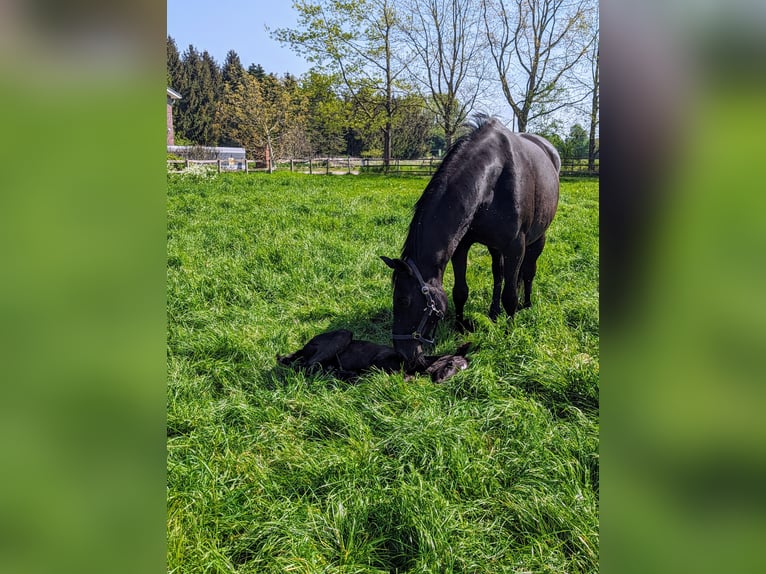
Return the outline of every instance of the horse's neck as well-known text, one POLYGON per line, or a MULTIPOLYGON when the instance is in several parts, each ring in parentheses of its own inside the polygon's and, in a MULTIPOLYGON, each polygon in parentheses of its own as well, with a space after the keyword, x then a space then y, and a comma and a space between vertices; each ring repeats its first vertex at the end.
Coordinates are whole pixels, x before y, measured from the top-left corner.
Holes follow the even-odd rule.
POLYGON ((415 261, 421 271, 425 281, 435 280, 440 286, 446 266, 469 227, 476 210, 472 202, 461 201, 459 197, 449 197, 450 189, 446 187, 434 195, 418 214, 419 224, 416 229, 417 237, 408 238, 409 252, 403 254, 415 261), (449 208, 444 207, 443 202, 448 202, 449 208))

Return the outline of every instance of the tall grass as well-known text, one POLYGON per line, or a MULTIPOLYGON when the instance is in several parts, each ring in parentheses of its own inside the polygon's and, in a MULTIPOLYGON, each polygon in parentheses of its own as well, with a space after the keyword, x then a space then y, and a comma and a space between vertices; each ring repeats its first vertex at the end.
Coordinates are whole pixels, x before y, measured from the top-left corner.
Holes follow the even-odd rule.
MULTIPOLYGON (((598 564, 598 273, 597 180, 563 181, 560 207, 538 266, 532 308, 518 313, 514 322, 486 320, 491 292, 490 260, 485 248, 476 246, 469 256, 467 315, 477 323, 477 331, 463 338, 447 324, 439 326, 437 351, 449 352, 467 338, 477 345, 469 368, 439 386, 422 376, 406 382, 401 374, 370 373, 351 385, 321 374, 308 375, 277 367, 274 355, 293 351, 319 332, 342 327, 351 329, 357 337, 388 344, 391 321, 390 271, 377 256, 399 254, 413 206, 427 180, 354 176, 312 176, 280 174, 226 174, 210 177, 168 176, 168 571, 173 572, 366 572, 595 572, 598 564)), ((445 280, 449 292, 453 280, 449 270, 445 280)))

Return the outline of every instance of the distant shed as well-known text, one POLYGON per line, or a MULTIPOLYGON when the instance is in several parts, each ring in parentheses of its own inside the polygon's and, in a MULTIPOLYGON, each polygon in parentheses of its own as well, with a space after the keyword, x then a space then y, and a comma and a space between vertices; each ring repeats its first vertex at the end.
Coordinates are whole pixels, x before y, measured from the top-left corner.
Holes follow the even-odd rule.
POLYGON ((181 146, 167 145, 167 151, 185 159, 196 160, 221 160, 221 169, 232 171, 246 171, 246 152, 245 148, 235 147, 218 147, 196 146, 181 146))

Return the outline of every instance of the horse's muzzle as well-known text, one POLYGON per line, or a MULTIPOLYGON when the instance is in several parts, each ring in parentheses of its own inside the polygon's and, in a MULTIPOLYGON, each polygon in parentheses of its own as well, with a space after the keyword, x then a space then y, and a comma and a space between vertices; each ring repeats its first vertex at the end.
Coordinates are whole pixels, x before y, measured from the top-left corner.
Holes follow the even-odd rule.
POLYGON ((404 341, 394 340, 393 344, 394 348, 403 359, 408 370, 419 367, 425 366, 425 360, 422 345, 418 340, 406 340, 404 341))

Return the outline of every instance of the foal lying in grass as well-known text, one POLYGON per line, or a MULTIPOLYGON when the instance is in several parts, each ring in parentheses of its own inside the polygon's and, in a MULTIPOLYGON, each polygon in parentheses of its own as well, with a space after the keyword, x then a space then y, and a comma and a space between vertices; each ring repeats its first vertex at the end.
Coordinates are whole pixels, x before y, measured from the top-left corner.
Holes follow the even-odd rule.
MULTIPOLYGON (((314 336, 302 349, 290 354, 276 357, 279 364, 301 368, 326 370, 342 380, 351 380, 372 369, 377 369, 389 373, 399 371, 404 367, 405 361, 393 348, 368 341, 354 340, 352 331, 341 329, 314 336)), ((407 372, 408 377, 418 373, 427 373, 434 382, 440 382, 469 367, 466 355, 471 343, 465 343, 458 348, 454 354, 435 356, 425 356, 423 365, 407 372)))

